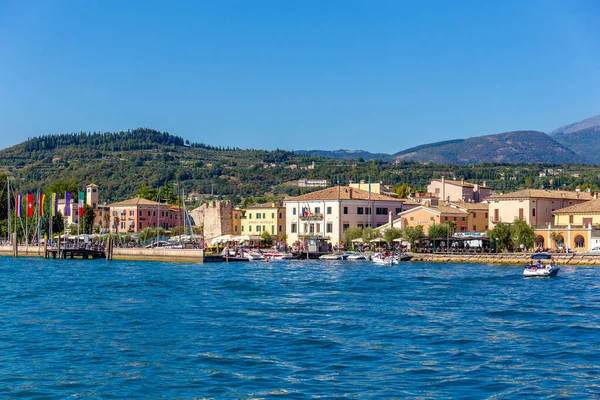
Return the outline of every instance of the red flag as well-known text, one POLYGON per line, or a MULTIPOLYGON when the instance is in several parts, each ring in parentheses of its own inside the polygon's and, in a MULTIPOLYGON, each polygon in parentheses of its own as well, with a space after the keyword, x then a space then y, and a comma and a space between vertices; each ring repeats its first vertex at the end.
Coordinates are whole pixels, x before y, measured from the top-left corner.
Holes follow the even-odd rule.
POLYGON ((28 217, 32 217, 33 215, 33 205, 34 203, 33 194, 29 193, 28 195, 27 193, 27 215, 28 217))

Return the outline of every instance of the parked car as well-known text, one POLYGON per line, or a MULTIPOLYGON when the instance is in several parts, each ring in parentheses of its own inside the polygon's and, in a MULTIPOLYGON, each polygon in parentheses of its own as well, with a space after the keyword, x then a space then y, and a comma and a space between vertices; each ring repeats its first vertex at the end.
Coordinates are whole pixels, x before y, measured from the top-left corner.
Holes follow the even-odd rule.
POLYGON ((600 255, 600 246, 596 246, 598 247, 594 247, 587 252, 586 254, 593 255, 600 255))

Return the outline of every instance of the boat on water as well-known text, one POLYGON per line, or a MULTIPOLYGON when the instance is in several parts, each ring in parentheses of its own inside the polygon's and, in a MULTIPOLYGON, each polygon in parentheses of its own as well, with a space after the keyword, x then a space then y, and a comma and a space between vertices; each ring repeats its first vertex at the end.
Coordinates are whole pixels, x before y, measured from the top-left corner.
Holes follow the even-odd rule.
POLYGON ((296 257, 294 254, 285 252, 265 252, 267 253, 262 253, 263 257, 264 258, 268 258, 270 261, 287 260, 295 259, 296 257))
POLYGON ((333 253, 329 254, 325 254, 320 256, 319 259, 322 260, 346 260, 349 255, 348 253, 333 253))
POLYGON ((546 253, 537 253, 532 255, 531 259, 530 264, 525 266, 523 272, 523 277, 556 277, 560 269, 560 266, 556 265, 550 254, 546 253), (534 259, 536 261, 534 264, 534 259))
POLYGON ((391 265, 398 264, 400 260, 398 256, 394 255, 390 255, 386 254, 376 253, 371 259, 371 261, 379 265, 391 265))
POLYGON ((364 253, 352 253, 348 255, 346 259, 349 261, 369 261, 371 258, 372 257, 368 254, 364 253))

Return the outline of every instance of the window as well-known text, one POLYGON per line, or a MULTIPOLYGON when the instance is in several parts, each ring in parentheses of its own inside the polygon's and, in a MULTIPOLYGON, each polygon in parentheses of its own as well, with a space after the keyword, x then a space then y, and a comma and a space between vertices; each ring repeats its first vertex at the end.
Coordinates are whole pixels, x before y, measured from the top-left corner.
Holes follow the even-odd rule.
POLYGON ((155 216, 156 216, 156 211, 153 211, 152 215, 155 216))
POLYGON ((95 210, 97 208, 97 204, 96 203, 92 203, 92 208, 95 210))
POLYGON ((460 230, 461 228, 461 231, 465 232, 463 231, 466 231, 466 227, 465 226, 461 226, 460 230))
POLYGON ((262 231, 266 231, 266 228, 264 224, 262 227, 262 231))
POLYGON ((370 215, 372 214, 372 209, 368 208, 365 208, 365 214, 370 215))
POLYGON ((331 215, 332 213, 332 207, 327 207, 326 209, 326 213, 327 215, 331 215))
POLYGON ((274 211, 271 215, 271 218, 274 219, 275 218, 275 214, 274 211))
POLYGON ((297 233, 297 225, 296 223, 292 223, 291 226, 291 232, 293 233, 297 233))
POLYGON ((94 188, 93 190, 92 188, 92 192, 95 193, 97 192, 97 189, 94 188))
POLYGON ((138 229, 142 229, 142 222, 139 222, 138 225, 138 229))
POLYGON ((315 207, 314 215, 315 214, 320 214, 320 207, 315 207))
POLYGON ((489 218, 488 217, 488 213, 486 211, 485 215, 485 219, 489 218))
POLYGON ((343 229, 344 231, 348 229, 349 229, 350 226, 349 223, 344 223, 343 225, 343 229))
POLYGON ((125 229, 125 222, 121 222, 120 225, 121 229, 125 229))
POLYGON ((465 221, 465 217, 463 217, 460 219, 464 222, 465 221))
POLYGON ((314 224, 310 224, 310 233, 314 233, 315 231, 315 226, 314 224))
POLYGON ((358 226, 356 227, 363 228, 364 228, 364 224, 360 223, 356 225, 358 226))
POLYGON ((278 230, 278 232, 282 232, 282 225, 279 225, 278 230))
POLYGON ((523 219, 524 214, 524 210, 523 208, 519 208, 519 213, 518 211, 519 219, 523 219))
POLYGON ((113 211, 113 217, 116 217, 117 215, 117 211, 113 211))
POLYGON ((476 218, 476 214, 475 211, 473 214, 473 218, 476 218))
POLYGON ((414 217, 412 215, 410 218, 410 221, 414 221, 414 217))
POLYGON ((140 218, 142 216, 142 212, 140 209, 139 214, 140 218))
POLYGON ((387 215, 388 213, 388 208, 376 208, 376 214, 379 215, 387 215))
POLYGON ((327 223, 326 226, 326 233, 332 233, 332 228, 333 224, 331 223, 327 223))
POLYGON ((242 224, 241 231, 244 232, 244 228, 245 228, 242 224))
POLYGON ((453 220, 456 221, 457 221, 457 217, 453 217, 453 220))
POLYGON ((265 219, 265 213, 262 213, 262 219, 265 219))
POLYGON ((238 215, 236 212, 234 215, 234 219, 238 219, 238 215))
POLYGON ((147 212, 147 216, 150 217, 151 216, 151 212, 149 209, 147 212))
POLYGON ((536 212, 534 207, 532 210, 532 216, 535 217, 536 216, 536 212))
POLYGON ((315 227, 317 233, 320 233, 320 224, 316 224, 315 227))
POLYGON ((252 225, 249 225, 248 228, 248 232, 252 232, 252 225))
POLYGON ((346 214, 348 214, 348 207, 344 207, 343 209, 343 213, 346 214))
POLYGON ((574 217, 573 215, 569 215, 569 222, 571 225, 574 221, 574 217))
POLYGON ((237 232, 238 232, 238 226, 234 226, 234 231, 237 232))
POLYGON ((432 215, 430 218, 430 221, 435 221, 435 219, 432 215))
POLYGON ((296 215, 296 207, 293 207, 292 210, 292 215, 296 215))
POLYGON ((282 213, 280 211, 278 215, 279 219, 283 218, 282 217, 282 213))
POLYGON ((364 214, 364 208, 362 207, 357 207, 357 214, 362 215, 364 214))
POLYGON ((259 213, 256 214, 256 219, 261 219, 261 214, 259 213))
POLYGON ((444 219, 446 221, 448 221, 448 216, 445 216, 444 219))
POLYGON ((249 213, 248 216, 249 219, 252 219, 252 213, 249 213))
POLYGON ((271 234, 274 235, 275 231, 274 233, 275 227, 274 225, 271 225, 271 234))
POLYGON ((472 230, 475 231, 476 231, 476 227, 474 224, 472 230))
POLYGON ((129 212, 129 216, 134 216, 134 210, 130 210, 129 212))
POLYGON ((402 212, 402 209, 401 208, 397 208, 396 207, 395 212, 396 215, 402 212))

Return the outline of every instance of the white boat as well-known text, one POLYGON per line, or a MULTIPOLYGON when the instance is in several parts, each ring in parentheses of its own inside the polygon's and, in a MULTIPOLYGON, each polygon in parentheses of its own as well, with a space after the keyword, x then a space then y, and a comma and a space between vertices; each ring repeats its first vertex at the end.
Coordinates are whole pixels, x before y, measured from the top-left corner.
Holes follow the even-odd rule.
POLYGON ((263 258, 267 258, 271 261, 283 260, 287 260, 294 259, 294 255, 290 253, 273 252, 269 252, 267 253, 263 253, 263 258))
POLYGON ((377 253, 376 255, 372 257, 372 261, 377 264, 380 265, 391 265, 398 264, 399 262, 398 257, 389 255, 387 256, 377 253))
POLYGON ((348 255, 347 253, 334 253, 330 254, 326 254, 319 257, 320 260, 343 260, 347 259, 348 255))
POLYGON ((351 253, 347 258, 348 261, 368 261, 371 259, 370 255, 363 253, 351 253))
POLYGON ((256 260, 262 261, 265 257, 262 253, 254 251, 244 251, 243 255, 251 261, 256 260))
POLYGON ((552 259, 550 254, 544 253, 540 253, 532 255, 532 259, 537 260, 536 263, 531 263, 525 266, 523 272, 523 277, 556 277, 560 269, 560 266, 556 265, 552 259))

